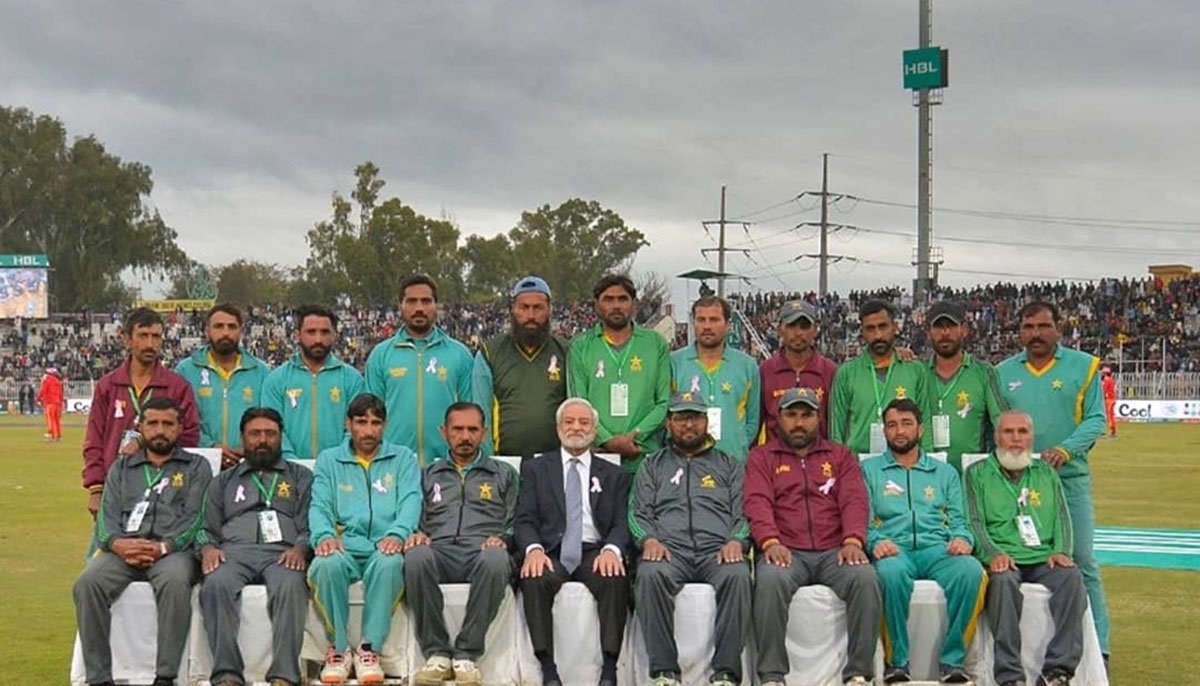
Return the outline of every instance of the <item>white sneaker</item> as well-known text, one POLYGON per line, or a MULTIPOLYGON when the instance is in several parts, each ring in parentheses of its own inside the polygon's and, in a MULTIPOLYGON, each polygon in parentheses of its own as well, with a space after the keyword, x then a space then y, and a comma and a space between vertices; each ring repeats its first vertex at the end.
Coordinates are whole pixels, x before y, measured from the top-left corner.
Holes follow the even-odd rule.
POLYGON ((434 655, 428 658, 425 665, 414 677, 414 686, 441 686, 444 682, 452 680, 454 676, 450 657, 434 655))
POLYGON ((871 686, 871 682, 863 676, 854 676, 845 682, 845 686, 871 686))
POLYGON ((379 657, 377 653, 371 650, 366 650, 360 647, 354 654, 353 660, 356 680, 360 684, 383 684, 385 677, 384 672, 379 662, 379 657))
POLYGON ((457 686, 482 686, 483 680, 483 676, 475 662, 469 659, 459 659, 453 661, 453 676, 457 686))
POLYGON ((343 653, 337 653, 332 644, 328 648, 324 664, 320 674, 320 681, 324 684, 343 684, 349 679, 350 673, 351 656, 348 650, 343 653))

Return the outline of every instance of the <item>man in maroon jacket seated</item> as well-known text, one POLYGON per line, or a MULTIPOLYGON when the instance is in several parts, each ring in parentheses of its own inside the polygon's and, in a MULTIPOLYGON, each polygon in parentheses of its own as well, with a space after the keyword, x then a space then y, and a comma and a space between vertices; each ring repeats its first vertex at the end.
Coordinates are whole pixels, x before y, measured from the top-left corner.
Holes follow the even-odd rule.
POLYGON ((875 573, 864 550, 869 512, 868 500, 858 462, 846 447, 820 438, 820 399, 812 388, 789 388, 778 400, 779 434, 774 440, 750 450, 744 488, 744 509, 754 541, 760 551, 756 568, 754 627, 758 644, 758 673, 763 686, 783 686, 790 667, 785 643, 789 606, 799 587, 811 584, 827 585, 846 603, 848 638, 847 662, 842 675, 847 686, 866 686, 873 680, 873 658, 881 621, 881 595, 875 573))

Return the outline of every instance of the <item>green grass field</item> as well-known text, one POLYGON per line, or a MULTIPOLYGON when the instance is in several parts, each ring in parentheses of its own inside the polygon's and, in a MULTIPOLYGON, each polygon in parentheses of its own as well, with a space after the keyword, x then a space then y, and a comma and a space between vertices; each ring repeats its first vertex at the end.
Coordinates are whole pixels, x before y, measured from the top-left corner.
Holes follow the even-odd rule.
MULTIPOLYGON (((79 488, 81 420, 72 417, 62 443, 43 443, 41 425, 31 420, 0 419, 0 510, 4 519, 0 528, 0 640, 0 683, 66 684, 74 627, 70 588, 81 567, 92 521, 85 509, 86 494, 79 488)), ((1192 529, 1200 520, 1200 425, 1124 425, 1120 440, 1102 442, 1092 455, 1099 524, 1192 529)), ((1113 624, 1113 682, 1118 685, 1200 683, 1189 677, 1196 626, 1200 626, 1200 574, 1128 568, 1104 568, 1113 624)))

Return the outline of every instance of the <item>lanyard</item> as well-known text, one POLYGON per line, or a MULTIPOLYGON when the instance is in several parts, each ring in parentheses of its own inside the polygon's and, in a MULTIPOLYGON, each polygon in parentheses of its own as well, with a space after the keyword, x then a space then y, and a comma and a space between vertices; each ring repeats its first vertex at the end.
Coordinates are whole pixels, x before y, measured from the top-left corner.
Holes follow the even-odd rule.
POLYGON ((256 487, 259 491, 267 508, 270 508, 276 489, 279 479, 279 474, 275 472, 270 488, 265 487, 257 474, 251 474, 251 477, 256 487))
MULTIPOLYGON (((950 380, 948 385, 945 390, 939 392, 938 401, 938 411, 942 413, 945 398, 954 390, 957 385, 960 376, 966 365, 966 359, 964 355, 963 362, 950 380)), ((943 383, 941 378, 934 370, 934 375, 937 380, 938 386, 940 389, 943 383)))
POLYGON ((609 354, 613 361, 617 366, 618 379, 622 379, 622 371, 624 366, 630 355, 633 345, 633 338, 632 334, 625 344, 622 357, 619 360, 613 349, 612 345, 609 341, 606 334, 604 336, 604 343, 609 354))
POLYGON ((890 378, 895 367, 898 363, 894 356, 889 365, 882 386, 879 383, 877 371, 872 360, 871 378, 872 378, 876 402, 876 411, 880 421, 882 421, 883 405, 883 397, 890 385, 890 378))
POLYGON ((149 464, 143 464, 143 473, 146 484, 146 490, 143 497, 148 498, 154 485, 160 481, 166 468, 165 465, 159 468, 157 474, 151 476, 149 464))
POLYGON ((1019 513, 1031 515, 1035 522, 1040 523, 1035 513, 1029 509, 1029 504, 1028 499, 1030 490, 1027 485, 1030 478, 1030 471, 1027 467, 1019 483, 1014 487, 1011 481, 1003 471, 997 462, 994 467, 1001 478, 1002 483, 1015 499, 1019 513))
MULTIPOLYGON (((126 388, 127 389, 134 411, 134 418, 140 421, 142 409, 142 403, 139 399, 132 386, 126 388)), ((153 389, 149 387, 146 392, 146 396, 145 400, 148 401, 152 398, 153 389)))

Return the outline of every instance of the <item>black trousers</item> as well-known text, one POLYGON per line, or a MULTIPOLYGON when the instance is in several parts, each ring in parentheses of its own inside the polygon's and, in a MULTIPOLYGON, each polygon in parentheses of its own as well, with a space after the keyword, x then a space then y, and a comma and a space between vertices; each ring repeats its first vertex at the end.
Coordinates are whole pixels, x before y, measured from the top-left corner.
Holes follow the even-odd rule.
MULTIPOLYGON (((593 571, 593 565, 602 548, 584 549, 581 563, 572 575, 567 574, 557 556, 548 555, 553 565, 553 571, 547 571, 540 577, 519 579, 525 614, 534 651, 540 657, 554 657, 553 619, 552 612, 555 597, 564 583, 574 581, 584 584, 597 601, 602 651, 613 656, 619 655, 624 636, 629 607, 629 576, 603 577, 593 571)), ((566 654, 578 654, 574 649, 566 654)), ((579 652, 586 647, 580 645, 579 652)))

